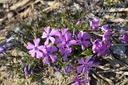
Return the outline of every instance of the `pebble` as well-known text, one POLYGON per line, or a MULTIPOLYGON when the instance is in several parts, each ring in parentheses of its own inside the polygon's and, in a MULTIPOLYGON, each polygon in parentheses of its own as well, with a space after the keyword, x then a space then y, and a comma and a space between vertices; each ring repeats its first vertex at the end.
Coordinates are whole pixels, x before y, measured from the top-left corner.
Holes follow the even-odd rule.
POLYGON ((56 73, 55 71, 55 75, 57 79, 61 79, 62 78, 62 74, 61 73, 57 71, 56 73))
POLYGON ((13 12, 9 12, 7 15, 8 19, 12 18, 14 15, 14 13, 13 12))

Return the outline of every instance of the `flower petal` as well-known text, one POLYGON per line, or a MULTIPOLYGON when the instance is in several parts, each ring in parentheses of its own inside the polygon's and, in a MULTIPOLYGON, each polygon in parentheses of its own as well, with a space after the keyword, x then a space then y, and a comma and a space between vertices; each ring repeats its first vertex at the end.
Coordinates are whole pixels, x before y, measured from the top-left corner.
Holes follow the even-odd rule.
POLYGON ((46 27, 44 29, 47 35, 48 34, 50 33, 50 26, 46 27))
POLYGON ((45 58, 44 56, 43 63, 49 64, 50 62, 49 61, 49 57, 47 55, 45 58))
POLYGON ((103 25, 101 28, 102 31, 105 32, 110 31, 109 26, 107 25, 103 25))
POLYGON ((39 51, 36 51, 36 58, 41 58, 43 55, 43 53, 39 51))
POLYGON ((80 85, 79 82, 74 82, 76 83, 72 83, 71 85, 80 85))
POLYGON ((83 36, 85 39, 89 39, 90 37, 91 36, 87 33, 85 31, 83 36))
POLYGON ((78 64, 84 64, 85 63, 84 58, 81 58, 78 62, 78 64))
POLYGON ((4 51, 5 49, 5 48, 1 46, 0 49, 0 53, 4 51))
POLYGON ((59 43, 57 46, 57 47, 62 48, 65 46, 65 42, 61 42, 63 43, 59 43))
POLYGON ((82 69, 83 69, 83 65, 77 67, 77 72, 80 73, 81 73, 82 69))
POLYGON ((87 74, 89 72, 87 68, 85 68, 87 67, 83 68, 82 73, 83 74, 87 74))
POLYGON ((54 62, 55 62, 57 58, 57 56, 53 55, 49 55, 53 63, 54 62))
POLYGON ((93 63, 93 61, 90 61, 90 63, 89 61, 87 65, 90 67, 92 67, 93 63))
POLYGON ((29 49, 33 49, 34 47, 34 45, 32 43, 28 42, 27 45, 27 47, 25 48, 29 49))
POLYGON ((44 43, 44 45, 48 45, 49 43, 49 39, 48 37, 44 43))
POLYGON ((64 55, 61 59, 64 61, 68 61, 68 58, 65 56, 64 55))
POLYGON ((35 45, 35 46, 39 46, 40 40, 41 39, 37 38, 33 40, 35 45))
POLYGON ((58 30, 54 29, 52 29, 50 35, 60 36, 60 32, 58 30))
POLYGON ((68 29, 69 28, 61 28, 62 35, 65 35, 67 33, 68 29))
POLYGON ((53 45, 55 41, 55 39, 53 37, 50 37, 50 39, 52 43, 53 45))
POLYGON ((88 56, 85 61, 85 63, 88 63, 89 61, 92 57, 93 56, 88 56))
POLYGON ((90 43, 89 41, 85 41, 83 42, 84 46, 88 47, 90 43))
POLYGON ((47 52, 45 46, 39 46, 38 49, 41 50, 45 55, 47 52))
POLYGON ((65 40, 68 41, 71 39, 72 34, 70 33, 66 33, 65 36, 65 40))
POLYGON ((33 58, 35 55, 35 50, 30 50, 29 53, 33 58))
POLYGON ((71 40, 70 42, 69 40, 69 45, 75 45, 76 44, 76 40, 71 40))
POLYGON ((42 38, 47 38, 47 34, 44 32, 43 31, 42 38))
POLYGON ((51 54, 52 53, 57 51, 57 48, 54 46, 52 46, 50 50, 51 54))
POLYGON ((65 66, 64 69, 65 73, 70 74, 70 66, 65 66))
POLYGON ((83 45, 81 45, 82 50, 85 50, 85 46, 83 45))

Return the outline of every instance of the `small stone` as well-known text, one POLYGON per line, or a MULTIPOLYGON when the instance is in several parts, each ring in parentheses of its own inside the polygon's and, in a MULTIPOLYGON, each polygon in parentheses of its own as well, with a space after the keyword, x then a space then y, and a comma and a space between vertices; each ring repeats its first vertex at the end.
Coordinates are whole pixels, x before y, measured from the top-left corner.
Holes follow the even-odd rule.
POLYGON ((62 74, 61 73, 57 71, 56 73, 55 71, 55 75, 57 79, 61 79, 62 78, 62 74))
POLYGON ((9 12, 7 15, 8 19, 12 18, 14 15, 14 13, 13 12, 9 12))

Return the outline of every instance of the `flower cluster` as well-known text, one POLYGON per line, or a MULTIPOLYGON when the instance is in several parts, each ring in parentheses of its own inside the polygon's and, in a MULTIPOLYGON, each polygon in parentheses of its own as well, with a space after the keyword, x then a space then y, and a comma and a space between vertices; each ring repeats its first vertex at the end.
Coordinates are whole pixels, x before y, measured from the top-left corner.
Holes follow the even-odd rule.
MULTIPOLYGON (((92 43, 92 49, 93 53, 96 53, 98 57, 99 55, 100 57, 103 53, 104 54, 109 51, 109 49, 111 45, 111 43, 109 41, 111 33, 109 26, 107 25, 108 24, 104 25, 100 28, 103 33, 102 35, 100 34, 98 34, 102 36, 102 42, 101 39, 95 39, 92 43)), ((95 18, 91 21, 90 22, 90 27, 94 29, 95 27, 95 31, 97 27, 98 29, 99 19, 95 18), (93 23, 93 24, 92 25, 92 23, 93 23)))
MULTIPOLYGON (((50 26, 44 28, 44 33, 43 31, 42 36, 41 38, 37 38, 33 39, 34 44, 30 42, 28 42, 26 47, 29 51, 27 52, 33 57, 35 57, 42 60, 43 63, 47 64, 56 63, 57 60, 60 59, 59 61, 64 62, 70 60, 68 59, 73 59, 72 56, 73 56, 72 51, 73 53, 74 49, 73 47, 76 47, 77 50, 85 51, 89 46, 92 46, 92 52, 98 56, 100 56, 104 54, 109 51, 111 44, 109 41, 110 36, 111 34, 110 29, 108 25, 103 25, 101 28, 102 33, 103 33, 101 37, 103 38, 95 39, 91 44, 90 40, 91 38, 90 34, 84 31, 80 31, 74 34, 73 33, 68 31, 68 28, 55 29, 51 29, 50 26), (77 47, 79 46, 80 48, 78 49, 77 47), (44 41, 44 43, 40 42, 43 41, 44 41), (58 57, 61 56, 61 59, 58 57)), ((71 70, 75 70, 76 68, 76 73, 79 74, 85 75, 86 73, 88 76, 89 71, 95 62, 92 55, 89 56, 85 58, 87 59, 84 59, 84 57, 79 58, 81 59, 75 60, 79 63, 75 63, 74 65, 65 65, 64 69, 67 74, 70 74, 71 70)), ((87 79, 83 77, 76 76, 73 78, 73 82, 75 82, 71 85, 82 85, 82 83, 87 83, 88 81, 87 79)), ((99 24, 99 20, 98 18, 94 18, 91 22, 90 20, 90 26, 94 31, 94 29, 98 28, 99 24)), ((24 68, 25 75, 27 75, 28 74, 27 67, 24 68)), ((53 68, 58 71, 59 69, 56 67, 53 68)))
MULTIPOLYGON (((9 34, 5 35, 7 39, 5 44, 0 44, 0 55, 8 56, 10 57, 2 58, 7 60, 5 61, 9 61, 8 65, 11 69, 14 66, 10 66, 12 65, 13 59, 18 59, 18 63, 20 63, 15 66, 16 72, 24 72, 24 76, 29 76, 29 74, 35 74, 37 77, 36 72, 41 69, 43 68, 42 63, 53 67, 55 71, 58 71, 63 69, 65 73, 69 75, 71 74, 75 74, 71 85, 82 85, 89 82, 88 76, 92 71, 90 70, 95 70, 94 67, 100 63, 96 61, 102 56, 106 56, 106 54, 110 52, 110 48, 112 44, 113 46, 112 48, 116 45, 115 42, 113 44, 110 42, 114 40, 120 43, 119 39, 124 43, 128 43, 128 35, 127 31, 123 28, 121 30, 119 29, 113 29, 113 26, 118 25, 119 27, 120 23, 115 23, 110 26, 107 24, 103 24, 100 20, 99 18, 89 15, 81 18, 77 21, 75 25, 72 25, 72 19, 70 23, 65 24, 66 20, 62 21, 65 23, 58 23, 54 25, 51 24, 54 23, 54 22, 50 23, 51 26, 60 27, 61 25, 65 26, 65 28, 56 29, 52 28, 49 26, 45 27, 42 29, 33 30, 27 29, 21 30, 24 28, 23 27, 9 31, 9 34), (11 55, 9 53, 13 51, 9 51, 7 50, 12 50, 13 48, 17 48, 14 50, 18 50, 16 54, 11 53, 11 55), (89 20, 88 24, 88 28, 87 24, 84 19, 89 20), (70 27, 70 30, 67 28, 66 27, 70 27), (71 30, 74 27, 75 30, 71 30), (17 68, 21 67, 22 68, 18 69, 17 68), (10 63, 10 59, 11 57, 11 61, 10 63), (27 42, 27 44, 24 43, 27 42)), ((57 20, 57 22, 63 20, 63 19, 59 18, 56 18, 55 23, 57 20)), ((48 19, 48 23, 44 24, 40 24, 44 26, 49 25, 49 21, 48 19)), ((31 77, 35 78, 35 76, 34 75, 30 75, 31 77)), ((117 53, 112 49, 111 49, 113 53, 117 53)), ((124 45, 123 48, 125 47, 124 45)))
POLYGON ((109 49, 111 45, 111 43, 109 42, 101 42, 100 39, 95 39, 97 40, 94 40, 92 44, 93 44, 92 49, 93 53, 97 53, 97 56, 100 56, 106 52, 110 50, 109 49))
POLYGON ((57 60, 57 56, 53 54, 56 52, 56 53, 60 53, 58 54, 62 57, 61 60, 66 61, 68 60, 68 56, 70 56, 71 51, 72 53, 72 48, 70 48, 74 45, 81 45, 82 50, 83 50, 87 47, 88 47, 90 43, 89 41, 90 37, 88 33, 81 31, 77 34, 77 37, 73 37, 72 33, 68 32, 68 28, 63 28, 59 31, 60 30, 52 29, 50 32, 50 27, 48 27, 50 26, 46 27, 45 26, 44 31, 42 35, 42 39, 46 39, 44 43, 45 44, 39 45, 40 43, 40 39, 38 38, 36 38, 33 40, 34 44, 33 44, 30 42, 27 43, 27 49, 29 50, 29 54, 33 57, 36 56, 36 58, 43 58, 43 62, 47 64, 50 64, 50 60, 49 60, 50 58, 52 62, 55 62, 57 60))

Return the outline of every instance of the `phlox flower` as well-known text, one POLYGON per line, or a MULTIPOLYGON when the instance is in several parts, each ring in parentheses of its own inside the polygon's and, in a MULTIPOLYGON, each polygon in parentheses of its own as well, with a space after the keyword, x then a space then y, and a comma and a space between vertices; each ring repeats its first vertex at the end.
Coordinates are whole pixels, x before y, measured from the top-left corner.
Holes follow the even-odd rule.
POLYGON ((53 66, 53 67, 55 71, 59 71, 59 68, 55 66, 53 66))
POLYGON ((90 67, 91 68, 93 64, 93 63, 94 62, 89 60, 93 57, 89 56, 85 59, 87 60, 84 60, 84 58, 82 58, 78 61, 78 65, 79 64, 81 65, 77 67, 77 72, 80 73, 82 72, 82 74, 86 74, 90 72, 88 71, 90 67))
POLYGON ((128 34, 126 33, 125 32, 122 36, 121 40, 124 44, 125 43, 128 41, 128 34))
POLYGON ((96 29, 97 28, 99 23, 99 19, 97 18, 92 19, 94 20, 89 21, 90 25, 90 26, 92 29, 96 29))
POLYGON ((29 42, 27 43, 27 47, 26 47, 29 51, 29 53, 33 58, 36 54, 36 58, 41 58, 43 56, 44 46, 42 45, 43 46, 39 46, 40 40, 41 39, 37 38, 33 40, 34 44, 33 46, 33 44, 29 42))
POLYGON ((93 53, 97 53, 100 49, 102 46, 102 41, 101 43, 100 39, 95 39, 97 40, 94 40, 92 44, 93 44, 92 49, 93 53))
POLYGON ((101 28, 102 31, 105 32, 110 31, 110 29, 108 25, 106 24, 107 25, 103 25, 101 28))
POLYGON ((0 47, 0 53, 4 52, 6 48, 6 46, 4 45, 0 47))
POLYGON ((54 29, 53 28, 50 32, 50 26, 47 27, 45 27, 44 30, 46 32, 43 32, 42 37, 43 39, 46 38, 46 40, 44 44, 46 45, 50 43, 48 42, 51 41, 53 45, 55 41, 55 38, 52 36, 59 36, 60 34, 58 30, 54 29))
POLYGON ((95 39, 97 40, 94 40, 92 44, 93 44, 92 49, 93 53, 97 53, 97 56, 99 56, 103 54, 108 51, 111 45, 111 43, 107 41, 108 42, 101 42, 100 39, 95 39))
POLYGON ((24 75, 27 76, 28 74, 28 67, 26 65, 24 68, 24 75))
POLYGON ((88 81, 88 80, 83 77, 79 77, 78 75, 74 75, 76 76, 72 79, 74 83, 70 84, 73 85, 82 85, 89 82, 88 81))
POLYGON ((102 36, 102 40, 105 42, 107 42, 110 38, 111 32, 110 31, 106 31, 102 36))
POLYGON ((56 47, 51 45, 52 44, 49 44, 44 46, 46 47, 43 49, 45 49, 43 62, 47 64, 50 64, 50 60, 49 59, 53 60, 51 61, 54 62, 55 62, 57 58, 58 57, 52 54, 57 51, 57 48, 56 47))
POLYGON ((68 65, 64 67, 64 71, 68 74, 70 74, 70 65, 69 67, 68 65))
POLYGON ((80 44, 83 51, 85 48, 86 47, 88 47, 90 43, 90 42, 86 40, 90 38, 90 35, 87 33, 82 31, 81 30, 77 36, 77 40, 78 44, 80 44))
POLYGON ((66 61, 69 59, 66 57, 70 56, 71 50, 72 52, 71 48, 61 48, 63 49, 59 49, 61 50, 60 55, 62 56, 61 60, 66 61))
POLYGON ((102 39, 105 43, 106 42, 109 40, 111 34, 110 29, 108 25, 103 25, 101 28, 101 30, 105 33, 102 35, 102 39))
POLYGON ((60 33, 58 38, 56 39, 55 43, 57 44, 61 42, 62 40, 63 42, 63 39, 66 33, 68 33, 68 28, 61 28, 61 33, 60 33))
POLYGON ((71 69, 74 69, 74 66, 72 65, 67 65, 64 67, 64 71, 68 74, 70 74, 71 69))
MULTIPOLYGON (((59 44, 58 43, 57 47, 62 48, 66 47, 69 48, 71 48, 68 46, 73 45, 77 44, 76 43, 76 40, 73 40, 72 38, 72 34, 67 32, 63 35, 60 35, 59 40, 58 38, 59 42, 58 40, 59 44)), ((63 32, 62 31, 62 33, 63 33, 63 32)))

